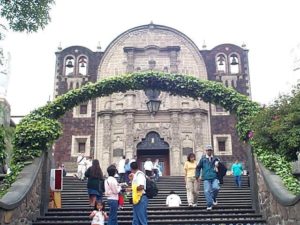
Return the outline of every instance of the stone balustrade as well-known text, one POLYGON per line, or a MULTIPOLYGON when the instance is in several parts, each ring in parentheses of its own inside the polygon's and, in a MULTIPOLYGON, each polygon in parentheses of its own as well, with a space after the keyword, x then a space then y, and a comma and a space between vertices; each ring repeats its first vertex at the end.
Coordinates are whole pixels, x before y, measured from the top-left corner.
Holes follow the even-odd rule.
POLYGON ((43 184, 45 181, 43 177, 43 165, 47 159, 44 152, 42 157, 35 159, 32 164, 25 166, 18 178, 12 185, 9 189, 7 193, 0 199, 0 224, 21 225, 29 225, 33 219, 40 215, 43 210, 40 208, 44 205, 41 204, 43 200, 43 196, 47 195, 46 191, 43 184))
POLYGON ((295 196, 285 188, 282 181, 279 176, 268 170, 263 166, 260 162, 256 161, 256 168, 258 187, 258 196, 259 200, 260 210, 266 219, 268 225, 300 225, 300 196, 295 196))

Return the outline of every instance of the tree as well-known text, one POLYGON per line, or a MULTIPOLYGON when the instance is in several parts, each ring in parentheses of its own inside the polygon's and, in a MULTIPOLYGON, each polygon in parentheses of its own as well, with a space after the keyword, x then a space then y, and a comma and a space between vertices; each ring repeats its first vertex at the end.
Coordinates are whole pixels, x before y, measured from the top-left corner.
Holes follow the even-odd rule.
POLYGON ((254 141, 258 144, 263 148, 270 151, 278 154, 285 157, 289 160, 292 161, 297 159, 297 153, 300 149, 300 82, 292 91, 291 95, 283 95, 278 98, 273 104, 266 108, 262 110, 260 114, 257 115, 253 122, 254 136, 254 141))
MULTIPOLYGON (((39 28, 43 29, 51 20, 49 14, 51 7, 54 3, 54 0, 0 0, 0 16, 6 20, 8 24, 9 29, 19 32, 36 32, 39 28)), ((0 40, 4 39, 4 33, 3 31, 7 30, 7 25, 3 24, 0 24, 0 40)))

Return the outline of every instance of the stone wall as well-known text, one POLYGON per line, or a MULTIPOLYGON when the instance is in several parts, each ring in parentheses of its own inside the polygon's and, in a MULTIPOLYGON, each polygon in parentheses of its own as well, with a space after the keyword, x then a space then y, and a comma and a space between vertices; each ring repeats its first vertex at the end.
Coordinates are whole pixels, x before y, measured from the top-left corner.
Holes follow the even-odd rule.
POLYGON ((261 212, 266 219, 268 225, 300 225, 300 196, 295 196, 293 195, 285 189, 279 177, 273 173, 265 169, 260 163, 256 161, 256 165, 258 188, 258 195, 260 207, 261 212))
POLYGON ((42 167, 45 156, 40 158, 35 159, 33 163, 25 167, 19 176, 17 180, 11 187, 8 191, 0 200, 0 224, 21 225, 29 225, 36 217, 40 215, 40 211, 42 194, 46 194, 42 184, 42 167))

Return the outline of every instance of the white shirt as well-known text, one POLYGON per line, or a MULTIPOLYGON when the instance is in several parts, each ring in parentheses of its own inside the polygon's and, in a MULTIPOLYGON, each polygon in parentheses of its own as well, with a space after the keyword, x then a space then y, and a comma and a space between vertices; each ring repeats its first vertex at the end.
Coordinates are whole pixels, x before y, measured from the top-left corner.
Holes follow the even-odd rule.
POLYGON ((130 160, 129 163, 130 165, 132 162, 136 162, 136 159, 134 158, 130 160))
POLYGON ((132 184, 136 185, 137 186, 143 185, 144 187, 144 192, 142 193, 145 193, 146 185, 146 178, 145 174, 141 171, 137 171, 134 175, 133 177, 132 184))
POLYGON ((92 224, 103 225, 104 225, 105 218, 104 217, 104 216, 101 211, 98 211, 94 210, 93 213, 95 214, 92 220, 92 224))
POLYGON ((118 173, 125 173, 125 159, 121 159, 118 164, 118 173))
POLYGON ((79 165, 85 165, 86 161, 86 158, 83 156, 79 155, 77 159, 78 166, 79 165))
POLYGON ((159 162, 155 162, 153 165, 153 169, 161 170, 160 169, 160 167, 159 162))
POLYGON ((166 203, 167 206, 172 207, 179 207, 182 203, 181 204, 181 199, 179 195, 175 194, 169 194, 171 195, 167 196, 166 203))
POLYGON ((144 164, 144 169, 150 171, 152 171, 153 167, 153 165, 152 161, 146 161, 144 164))
MULTIPOLYGON (((213 155, 209 156, 206 154, 206 157, 210 162, 214 156, 213 155)), ((218 166, 219 162, 217 159, 214 164, 216 165, 214 166, 218 166)))

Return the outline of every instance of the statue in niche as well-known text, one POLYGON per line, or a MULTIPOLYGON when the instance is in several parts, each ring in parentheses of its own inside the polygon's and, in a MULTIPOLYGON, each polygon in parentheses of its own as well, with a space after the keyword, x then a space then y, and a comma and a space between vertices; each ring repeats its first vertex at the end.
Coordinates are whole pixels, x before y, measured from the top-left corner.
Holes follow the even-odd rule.
POLYGON ((152 59, 148 61, 150 71, 151 70, 153 70, 154 69, 156 65, 156 61, 152 59))
POLYGON ((123 142, 118 135, 116 138, 116 140, 113 144, 113 149, 123 149, 123 142))
POLYGON ((189 135, 186 135, 185 138, 182 143, 183 147, 191 147, 192 148, 193 147, 193 143, 190 139, 189 135))

